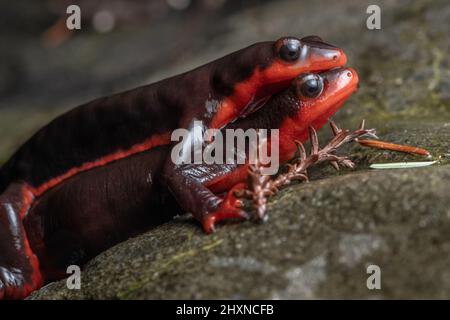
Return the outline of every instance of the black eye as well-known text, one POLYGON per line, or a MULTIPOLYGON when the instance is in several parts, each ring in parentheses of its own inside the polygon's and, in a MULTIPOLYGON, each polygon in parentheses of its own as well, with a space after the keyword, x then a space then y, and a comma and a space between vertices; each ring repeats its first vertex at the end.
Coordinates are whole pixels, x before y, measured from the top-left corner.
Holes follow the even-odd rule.
POLYGON ((288 62, 292 62, 297 60, 300 56, 301 46, 301 44, 299 40, 294 38, 287 38, 282 40, 282 42, 279 47, 279 54, 280 58, 288 62))
POLYGON ((323 90, 323 78, 316 74, 310 74, 306 76, 301 80, 299 88, 300 92, 299 93, 304 97, 311 98, 315 98, 319 96, 322 92, 323 90))

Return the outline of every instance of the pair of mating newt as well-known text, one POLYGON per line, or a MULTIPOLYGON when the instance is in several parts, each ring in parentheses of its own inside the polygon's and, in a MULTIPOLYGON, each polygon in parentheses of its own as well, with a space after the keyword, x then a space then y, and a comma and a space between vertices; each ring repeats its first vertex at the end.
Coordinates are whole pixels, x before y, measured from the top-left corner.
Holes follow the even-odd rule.
POLYGON ((169 220, 178 214, 190 211, 206 232, 212 232, 216 223, 229 219, 246 218, 246 213, 236 206, 233 187, 247 180, 248 165, 176 165, 171 160, 171 132, 178 128, 191 128, 193 121, 202 121, 208 128, 279 129, 279 158, 282 163, 291 160, 297 149, 296 140, 303 142, 308 138, 308 127, 319 130, 357 88, 358 76, 354 70, 344 67, 347 59, 342 49, 326 43, 316 35, 301 38, 285 37, 275 41, 257 43, 190 71, 155 83, 110 96, 100 98, 80 106, 53 120, 22 145, 0 170, 0 298, 17 299, 26 297, 46 282, 64 277, 67 266, 73 264, 81 265, 107 248, 169 220))

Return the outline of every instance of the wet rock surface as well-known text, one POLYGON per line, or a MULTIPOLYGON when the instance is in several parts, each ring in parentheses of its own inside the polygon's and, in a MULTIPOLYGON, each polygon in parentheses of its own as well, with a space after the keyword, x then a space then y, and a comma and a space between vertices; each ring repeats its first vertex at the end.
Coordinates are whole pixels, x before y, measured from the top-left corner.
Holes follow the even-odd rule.
POLYGON ((213 235, 205 236, 191 220, 179 219, 112 248, 90 262, 83 273, 81 290, 68 290, 65 281, 51 284, 34 294, 33 298, 56 299, 62 298, 151 299, 171 298, 256 299, 278 298, 285 299, 322 298, 448 298, 450 286, 450 235, 450 200, 448 196, 448 182, 450 178, 450 165, 416 170, 388 171, 364 171, 290 187, 274 198, 269 207, 270 220, 262 225, 249 222, 224 226, 213 235), (381 268, 381 290, 368 290, 366 283, 368 276, 367 267, 373 264, 381 268))
MULTIPOLYGON (((96 65, 97 80, 112 79, 107 88, 95 86, 83 94, 82 85, 74 95, 39 97, 37 105, 49 104, 46 110, 32 113, 37 117, 28 117, 30 110, 22 106, 33 101, 16 98, 8 100, 15 109, 2 108, 0 159, 4 159, 19 142, 56 113, 86 100, 86 96, 102 94, 155 80, 190 68, 256 41, 276 38, 285 34, 299 35, 316 34, 345 49, 349 57, 349 63, 360 75, 361 87, 334 119, 344 128, 355 128, 364 117, 369 127, 376 127, 381 139, 428 148, 439 163, 429 168, 376 171, 368 169, 370 163, 415 160, 426 160, 406 155, 367 149, 354 145, 347 148, 358 165, 357 170, 336 172, 322 167, 312 172, 313 182, 288 187, 272 198, 268 211, 269 221, 263 224, 248 222, 223 226, 214 235, 206 236, 189 217, 182 217, 110 249, 91 261, 82 273, 82 290, 68 290, 64 281, 53 283, 33 294, 33 299, 78 298, 112 298, 129 299, 172 298, 450 298, 450 164, 450 68, 449 53, 450 6, 447 1, 379 1, 382 12, 382 30, 368 31, 365 26, 367 1, 339 2, 313 1, 309 2, 285 1, 269 2, 227 16, 206 35, 176 44, 161 43, 162 52, 143 41, 159 30, 124 31, 121 35, 103 37, 98 43, 93 35, 76 38, 76 42, 47 53, 30 45, 30 50, 19 58, 28 61, 35 50, 48 57, 54 70, 66 63, 78 68, 96 65), (367 267, 372 264, 381 267, 381 290, 369 290, 366 285, 367 267), (185 55, 165 57, 174 63, 162 63, 163 68, 155 68, 164 52, 177 50, 186 45, 185 55), (94 42, 103 55, 101 63, 92 56, 94 42), (117 80, 125 68, 131 70, 122 81, 117 80), (79 54, 66 58, 76 44, 79 54), (128 57, 123 65, 114 51, 128 57), (147 48, 152 54, 143 60, 142 54, 147 48), (141 56, 133 60, 133 54, 141 56)), ((29 76, 45 84, 44 65, 27 70, 29 76)), ((320 136, 323 145, 330 135, 326 130, 320 136)), ((183 27, 182 23, 173 25, 167 34, 183 27)), ((208 24, 197 23, 196 28, 203 30, 208 24)), ((4 71, 13 78, 11 68, 4 71)))

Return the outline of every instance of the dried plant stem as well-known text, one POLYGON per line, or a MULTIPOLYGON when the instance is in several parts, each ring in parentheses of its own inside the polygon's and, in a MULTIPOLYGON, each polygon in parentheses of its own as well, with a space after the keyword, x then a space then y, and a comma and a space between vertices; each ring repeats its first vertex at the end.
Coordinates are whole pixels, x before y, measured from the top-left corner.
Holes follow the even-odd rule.
POLYGON ((355 140, 360 144, 360 145, 378 149, 395 151, 407 153, 411 154, 415 154, 425 156, 430 156, 430 152, 424 149, 417 147, 392 143, 384 141, 374 140, 360 139, 355 140))

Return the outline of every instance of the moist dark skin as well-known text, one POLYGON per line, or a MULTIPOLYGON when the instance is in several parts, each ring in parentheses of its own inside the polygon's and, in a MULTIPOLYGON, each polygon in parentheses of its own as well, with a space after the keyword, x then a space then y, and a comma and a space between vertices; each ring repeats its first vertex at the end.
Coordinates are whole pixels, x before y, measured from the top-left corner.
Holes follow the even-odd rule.
POLYGON ((253 105, 266 101, 274 93, 286 88, 296 75, 304 71, 320 71, 345 64, 345 56, 340 49, 326 44, 316 37, 307 37, 302 40, 283 38, 275 42, 258 43, 188 72, 153 84, 89 102, 59 117, 43 128, 24 144, 0 170, 0 298, 23 298, 44 283, 39 264, 46 279, 52 279, 61 273, 61 261, 85 261, 97 253, 130 236, 170 218, 173 214, 166 214, 174 202, 184 211, 192 212, 195 218, 204 223, 204 217, 214 213, 221 201, 189 174, 196 169, 176 166, 167 159, 167 152, 172 146, 166 135, 176 128, 189 128, 193 120, 203 120, 207 127, 222 127, 253 105), (293 42, 298 44, 297 51, 307 48, 308 56, 290 55, 293 42), (166 202, 161 188, 168 190, 175 201, 166 202), (157 172, 162 175, 148 183, 148 173, 157 172), (99 207, 105 215, 100 219, 93 218, 99 207), (122 210, 118 203, 128 203, 127 210, 122 210), (282 72, 273 73, 275 63, 282 72), (265 75, 257 81, 253 77, 260 74, 265 75), (49 197, 55 193, 59 194, 50 201, 49 197), (217 108, 207 108, 213 102, 217 108), (147 208, 162 208, 155 212, 147 208), (239 88, 244 83, 245 90, 239 88), (148 162, 149 167, 141 165, 148 162), (75 183, 80 180, 88 182, 75 183), (250 92, 249 96, 241 95, 250 92))

